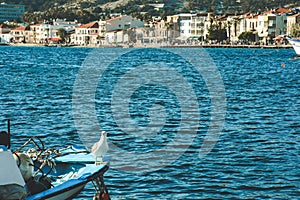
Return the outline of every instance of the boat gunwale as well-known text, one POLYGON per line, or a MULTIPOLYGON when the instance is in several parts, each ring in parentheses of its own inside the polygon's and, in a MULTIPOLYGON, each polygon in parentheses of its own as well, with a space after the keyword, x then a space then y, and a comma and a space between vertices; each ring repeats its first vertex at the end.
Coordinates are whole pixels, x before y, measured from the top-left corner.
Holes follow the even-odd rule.
POLYGON ((75 179, 71 179, 57 186, 46 190, 41 192, 27 197, 26 200, 35 200, 40 199, 51 198, 64 193, 71 190, 81 186, 83 186, 83 187, 89 182, 104 174, 109 168, 109 166, 108 165, 104 165, 100 170, 86 177, 82 177, 86 174, 83 174, 79 177, 75 179), (72 184, 71 186, 68 187, 64 187, 69 184, 72 184), (78 183, 73 183, 73 185, 72 182, 76 182, 78 183))

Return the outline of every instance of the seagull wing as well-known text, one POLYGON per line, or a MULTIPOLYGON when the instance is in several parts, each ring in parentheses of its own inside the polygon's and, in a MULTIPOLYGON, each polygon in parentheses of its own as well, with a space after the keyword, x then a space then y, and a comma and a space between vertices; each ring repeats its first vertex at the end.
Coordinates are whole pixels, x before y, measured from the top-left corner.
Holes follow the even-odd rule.
POLYGON ((97 142, 93 145, 91 149, 91 153, 96 154, 96 152, 99 146, 99 141, 97 142))

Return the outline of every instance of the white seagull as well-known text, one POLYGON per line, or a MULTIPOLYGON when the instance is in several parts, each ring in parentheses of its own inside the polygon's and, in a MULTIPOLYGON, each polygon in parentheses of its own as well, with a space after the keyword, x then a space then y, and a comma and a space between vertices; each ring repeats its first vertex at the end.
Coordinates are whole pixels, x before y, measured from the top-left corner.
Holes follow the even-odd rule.
POLYGON ((102 130, 100 140, 93 145, 91 149, 91 153, 95 156, 96 162, 96 164, 98 164, 97 161, 97 157, 101 157, 101 163, 103 163, 103 157, 107 152, 109 148, 108 147, 107 138, 107 134, 104 130, 103 132, 102 130))

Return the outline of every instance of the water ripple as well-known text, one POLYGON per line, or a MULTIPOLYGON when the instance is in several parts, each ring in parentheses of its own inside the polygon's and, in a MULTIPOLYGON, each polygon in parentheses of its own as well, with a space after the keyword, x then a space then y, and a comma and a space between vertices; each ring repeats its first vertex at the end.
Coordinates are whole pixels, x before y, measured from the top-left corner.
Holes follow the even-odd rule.
MULTIPOLYGON (((209 94, 203 80, 193 76, 192 72, 181 67, 185 64, 182 60, 173 63, 171 58, 162 54, 160 60, 170 66, 178 67, 178 72, 185 75, 193 85, 198 99, 201 119, 199 123, 198 133, 192 144, 182 156, 171 165, 150 173, 129 173, 111 169, 107 173, 105 179, 113 199, 264 199, 297 199, 300 195, 300 175, 299 171, 300 161, 299 157, 300 147, 299 135, 300 131, 300 104, 299 95, 300 78, 299 59, 290 59, 293 54, 293 50, 247 49, 206 49, 214 60, 222 76, 226 92, 227 109, 225 125, 216 147, 205 157, 200 159, 197 154, 210 123, 211 114, 210 95, 219 95, 215 93, 209 94), (285 62, 285 69, 280 65, 285 62)), ((40 48, 18 47, 0 47, 0 70, 1 74, 0 85, 0 105, 2 130, 6 127, 5 118, 12 118, 12 145, 14 149, 29 137, 35 135, 42 135, 47 146, 58 147, 81 143, 74 126, 72 110, 72 90, 78 71, 87 55, 92 50, 83 48, 40 48)), ((165 106, 168 116, 166 123, 161 133, 152 138, 136 138, 119 130, 107 108, 111 105, 110 94, 107 90, 116 77, 121 76, 125 72, 111 68, 111 75, 100 81, 96 96, 97 116, 102 127, 109 132, 109 139, 121 148, 133 152, 149 152, 163 148, 164 144, 172 141, 178 130, 180 118, 179 105, 173 93, 165 93, 162 87, 137 93, 132 97, 131 114, 140 126, 149 124, 149 106, 154 102, 165 106)), ((83 199, 94 194, 93 186, 89 183, 84 191, 76 199, 83 199)), ((142 56, 153 61, 153 50, 142 51, 142 56)), ((129 57, 123 70, 131 69, 131 64, 138 65, 140 61, 131 61, 129 57)), ((150 160, 156 165, 160 165, 156 158, 143 158, 144 165, 150 160)), ((113 53, 122 49, 102 49, 103 53, 113 53)), ((198 55, 198 49, 192 49, 194 55, 198 55)), ((181 110, 194 114, 196 110, 181 110)), ((143 89, 155 88, 149 84, 143 89)), ((125 64, 117 60, 116 64, 125 64)), ((124 161, 128 158, 123 154, 124 161)))

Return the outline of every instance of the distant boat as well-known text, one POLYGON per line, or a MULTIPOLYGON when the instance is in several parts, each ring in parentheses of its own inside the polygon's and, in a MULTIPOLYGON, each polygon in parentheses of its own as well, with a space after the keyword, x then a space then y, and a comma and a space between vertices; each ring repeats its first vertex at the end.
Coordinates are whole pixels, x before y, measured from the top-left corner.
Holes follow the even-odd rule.
POLYGON ((0 46, 8 46, 9 44, 8 43, 4 43, 0 42, 0 46))
POLYGON ((294 39, 287 37, 286 38, 293 47, 297 55, 300 56, 300 39, 294 39))

